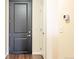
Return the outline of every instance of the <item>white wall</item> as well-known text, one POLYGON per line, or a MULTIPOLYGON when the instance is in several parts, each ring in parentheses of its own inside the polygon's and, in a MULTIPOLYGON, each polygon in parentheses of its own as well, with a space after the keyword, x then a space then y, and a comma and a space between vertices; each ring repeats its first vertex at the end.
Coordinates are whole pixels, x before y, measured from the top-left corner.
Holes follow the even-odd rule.
POLYGON ((58 35, 58 25, 57 12, 57 4, 58 0, 47 0, 47 15, 46 13, 47 17, 46 15, 47 19, 46 17, 47 21, 47 48, 46 46, 47 52, 46 50, 47 54, 47 59, 53 59, 53 52, 54 46, 53 48, 54 44, 54 43, 56 39, 56 38, 58 35))
POLYGON ((5 59, 5 0, 0 0, 0 59, 5 59))

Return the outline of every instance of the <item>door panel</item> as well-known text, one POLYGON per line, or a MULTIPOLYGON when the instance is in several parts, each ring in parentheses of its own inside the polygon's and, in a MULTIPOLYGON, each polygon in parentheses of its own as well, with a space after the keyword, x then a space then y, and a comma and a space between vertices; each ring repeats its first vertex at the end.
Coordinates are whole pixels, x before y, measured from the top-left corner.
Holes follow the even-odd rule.
POLYGON ((33 0, 10 0, 8 1, 15 2, 31 2, 33 0))
POLYGON ((29 46, 27 45, 28 43, 27 38, 15 38, 15 51, 22 51, 20 50, 25 51, 29 49, 27 47, 29 46), (25 46, 26 46, 26 47, 25 48, 25 46))
POLYGON ((18 3, 10 2, 9 6, 10 4, 9 11, 9 52, 12 53, 32 53, 32 17, 31 14, 32 16, 31 11, 31 3, 20 3, 22 2, 18 3))
POLYGON ((27 31, 27 27, 28 23, 27 24, 28 18, 27 19, 28 14, 28 8, 27 4, 15 4, 15 32, 26 32, 27 31))

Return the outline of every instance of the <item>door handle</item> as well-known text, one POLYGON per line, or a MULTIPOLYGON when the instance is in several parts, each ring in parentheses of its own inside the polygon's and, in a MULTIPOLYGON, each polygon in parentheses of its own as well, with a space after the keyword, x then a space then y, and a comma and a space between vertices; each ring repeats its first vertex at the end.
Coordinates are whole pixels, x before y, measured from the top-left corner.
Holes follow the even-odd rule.
POLYGON ((29 35, 28 33, 27 37, 31 37, 30 33, 29 35))
POLYGON ((28 33, 31 33, 31 31, 28 31, 28 33))

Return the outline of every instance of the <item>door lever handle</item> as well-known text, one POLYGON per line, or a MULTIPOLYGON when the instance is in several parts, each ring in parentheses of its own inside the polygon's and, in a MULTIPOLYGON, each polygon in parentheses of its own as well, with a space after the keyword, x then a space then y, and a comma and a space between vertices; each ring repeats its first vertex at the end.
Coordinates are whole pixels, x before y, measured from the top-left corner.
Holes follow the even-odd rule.
POLYGON ((28 33, 31 33, 31 31, 28 31, 28 33))
POLYGON ((26 36, 31 37, 30 33, 29 35, 26 36))

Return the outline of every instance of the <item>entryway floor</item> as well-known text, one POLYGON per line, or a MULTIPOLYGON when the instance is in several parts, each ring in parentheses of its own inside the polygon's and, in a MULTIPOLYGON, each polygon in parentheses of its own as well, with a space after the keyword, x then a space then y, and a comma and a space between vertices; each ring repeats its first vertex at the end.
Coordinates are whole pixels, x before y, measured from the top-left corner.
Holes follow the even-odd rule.
POLYGON ((5 58, 8 59, 43 59, 43 56, 41 55, 37 55, 25 54, 10 54, 5 58))

